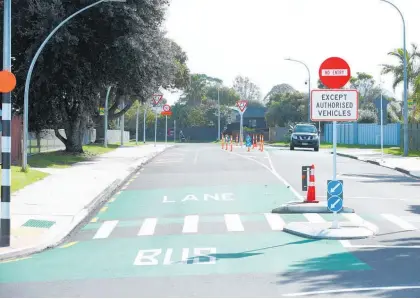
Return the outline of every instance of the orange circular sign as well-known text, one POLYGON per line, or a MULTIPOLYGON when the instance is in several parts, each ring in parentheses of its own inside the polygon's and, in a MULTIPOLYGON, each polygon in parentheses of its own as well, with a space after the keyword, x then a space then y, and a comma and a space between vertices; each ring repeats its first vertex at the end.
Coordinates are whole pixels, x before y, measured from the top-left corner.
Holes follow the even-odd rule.
POLYGON ((16 77, 11 72, 3 70, 4 71, 0 71, 0 93, 7 93, 13 91, 16 85, 16 77))

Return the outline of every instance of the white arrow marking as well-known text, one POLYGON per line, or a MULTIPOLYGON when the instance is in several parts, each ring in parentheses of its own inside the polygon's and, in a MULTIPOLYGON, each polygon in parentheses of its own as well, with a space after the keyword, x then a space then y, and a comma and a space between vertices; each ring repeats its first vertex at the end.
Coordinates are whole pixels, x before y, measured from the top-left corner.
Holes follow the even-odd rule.
POLYGON ((341 201, 340 197, 338 200, 337 198, 337 202, 336 200, 331 206, 331 209, 334 209, 337 204, 341 201))
POLYGON ((340 183, 337 184, 337 185, 332 188, 331 188, 330 192, 335 192, 335 191, 340 185, 340 183))

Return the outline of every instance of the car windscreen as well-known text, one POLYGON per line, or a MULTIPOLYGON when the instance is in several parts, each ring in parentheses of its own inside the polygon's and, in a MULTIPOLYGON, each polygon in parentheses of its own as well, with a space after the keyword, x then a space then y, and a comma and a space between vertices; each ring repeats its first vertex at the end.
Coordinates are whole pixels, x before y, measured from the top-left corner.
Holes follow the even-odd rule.
POLYGON ((294 128, 294 132, 297 133, 316 133, 317 131, 317 129, 313 126, 297 126, 294 128))

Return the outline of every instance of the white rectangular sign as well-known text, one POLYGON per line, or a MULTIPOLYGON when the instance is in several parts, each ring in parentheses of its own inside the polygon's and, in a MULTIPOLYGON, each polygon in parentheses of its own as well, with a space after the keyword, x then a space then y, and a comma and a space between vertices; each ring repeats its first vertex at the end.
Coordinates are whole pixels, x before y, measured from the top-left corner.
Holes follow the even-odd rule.
POLYGON ((357 90, 341 89, 327 89, 323 90, 312 90, 311 95, 311 121, 356 121, 358 118, 358 94, 357 90))
POLYGON ((348 73, 347 69, 322 69, 322 76, 347 76, 348 74, 348 73))

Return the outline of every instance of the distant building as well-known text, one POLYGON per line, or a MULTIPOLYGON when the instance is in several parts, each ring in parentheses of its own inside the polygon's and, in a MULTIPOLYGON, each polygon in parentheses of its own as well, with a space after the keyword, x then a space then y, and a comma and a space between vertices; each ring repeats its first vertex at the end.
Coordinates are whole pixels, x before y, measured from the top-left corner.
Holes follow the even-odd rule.
MULTIPOLYGON (((263 107, 248 107, 245 112, 243 116, 243 126, 256 131, 268 131, 265 115, 267 108, 263 107)), ((232 111, 230 119, 231 123, 227 127, 227 132, 239 131, 240 127, 240 115, 238 111, 232 111)))

